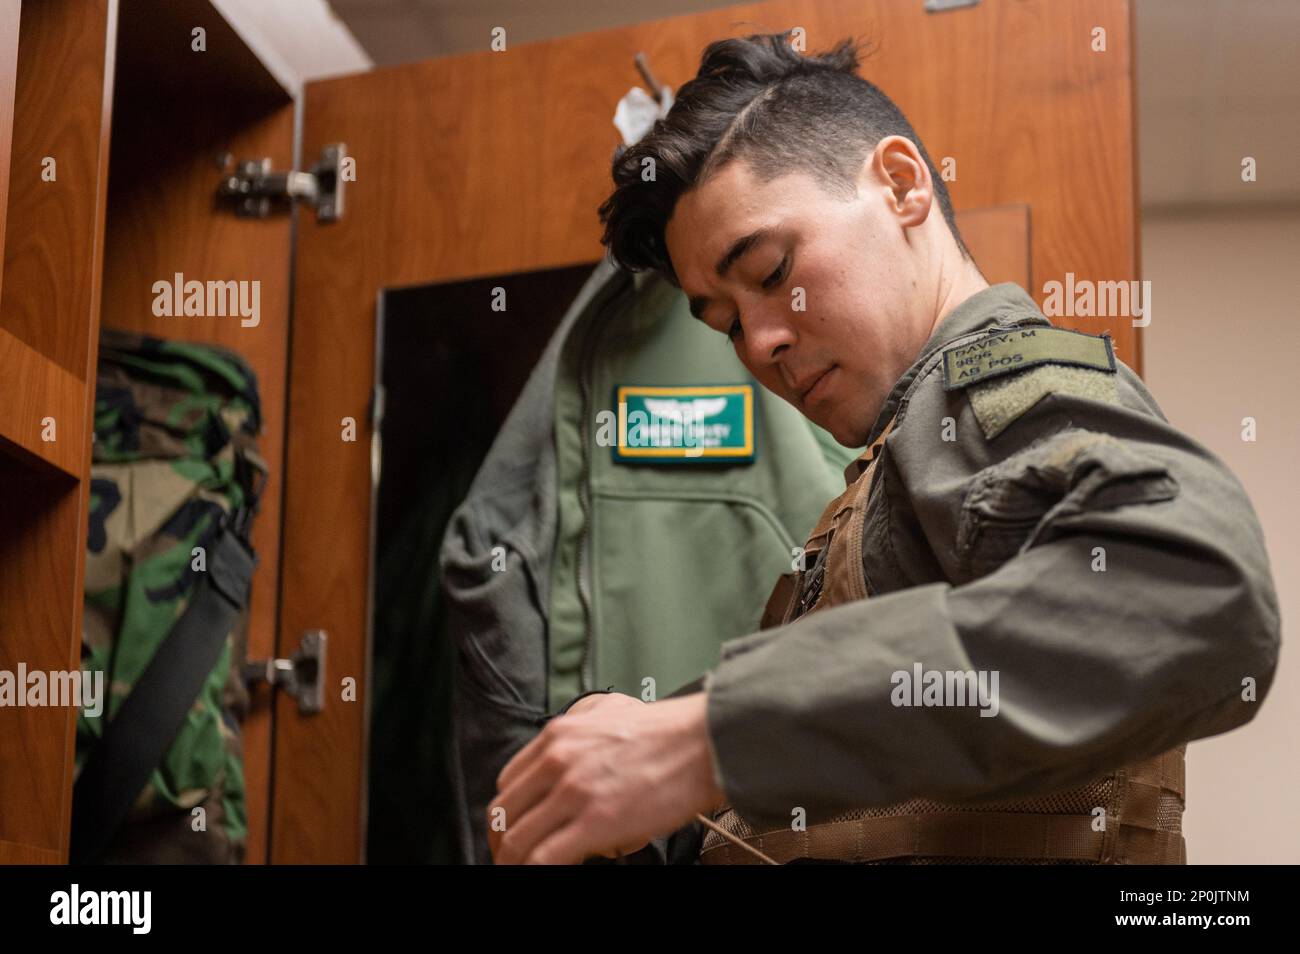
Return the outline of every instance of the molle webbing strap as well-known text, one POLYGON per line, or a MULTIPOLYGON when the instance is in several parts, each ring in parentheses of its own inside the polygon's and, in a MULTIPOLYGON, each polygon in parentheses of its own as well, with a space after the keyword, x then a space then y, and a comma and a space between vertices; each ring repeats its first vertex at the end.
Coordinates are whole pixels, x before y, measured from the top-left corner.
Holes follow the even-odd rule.
POLYGON ((1106 778, 1117 786, 1108 806, 1107 829, 1097 831, 1093 814, 1050 812, 1052 794, 1022 799, 1009 805, 1025 809, 1018 811, 983 811, 943 805, 941 810, 900 811, 896 814, 876 814, 811 825, 801 832, 784 827, 754 833, 730 806, 720 812, 709 827, 724 839, 707 838, 699 859, 706 864, 762 864, 764 855, 779 864, 802 858, 863 862, 912 857, 1030 861, 1053 860, 1103 863, 1186 864, 1186 846, 1181 832, 1185 744, 1153 758, 1128 766, 1106 778))

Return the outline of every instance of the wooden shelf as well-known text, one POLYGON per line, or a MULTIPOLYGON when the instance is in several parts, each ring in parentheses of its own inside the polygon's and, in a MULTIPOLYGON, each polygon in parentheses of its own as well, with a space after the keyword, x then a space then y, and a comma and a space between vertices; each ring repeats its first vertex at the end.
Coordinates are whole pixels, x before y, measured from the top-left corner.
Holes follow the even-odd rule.
POLYGON ((79 479, 83 471, 86 420, 85 382, 0 327, 0 367, 5 371, 0 377, 0 445, 20 462, 37 466, 48 465, 74 479, 79 479), (53 420, 54 440, 46 441, 43 436, 46 418, 53 420))

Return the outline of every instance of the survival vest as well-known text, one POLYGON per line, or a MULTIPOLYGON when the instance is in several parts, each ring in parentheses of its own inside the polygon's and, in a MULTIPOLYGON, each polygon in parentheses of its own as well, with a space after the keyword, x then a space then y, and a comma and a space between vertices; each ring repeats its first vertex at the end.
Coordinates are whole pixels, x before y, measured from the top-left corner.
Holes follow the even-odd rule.
MULTIPOLYGON (((788 826, 755 828, 728 805, 715 811, 713 821, 727 836, 711 830, 705 834, 700 859, 705 864, 765 863, 809 859, 875 863, 1186 864, 1186 846, 1181 831, 1185 783, 1185 743, 1151 759, 1133 763, 1067 790, 1026 798, 981 802, 946 802, 918 797, 890 805, 857 809, 807 823, 805 831, 788 826)), ((807 569, 784 575, 775 587, 765 609, 762 628, 789 623, 804 614, 870 597, 862 561, 862 540, 872 481, 883 444, 893 425, 893 420, 857 461, 858 476, 826 508, 804 546, 807 569)))

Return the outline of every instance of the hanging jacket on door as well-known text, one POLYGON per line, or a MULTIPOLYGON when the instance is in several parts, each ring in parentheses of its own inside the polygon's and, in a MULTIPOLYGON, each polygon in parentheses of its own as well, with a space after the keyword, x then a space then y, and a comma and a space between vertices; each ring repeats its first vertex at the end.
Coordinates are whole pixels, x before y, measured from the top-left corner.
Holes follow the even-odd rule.
POLYGON ((448 607, 448 631, 456 646, 453 776, 462 860, 488 863, 487 812, 498 774, 512 755, 539 731, 547 714, 585 690, 610 687, 648 701, 668 695, 717 663, 722 642, 757 628, 766 594, 797 557, 797 547, 842 483, 843 469, 856 455, 751 379, 729 346, 690 315, 684 294, 657 275, 622 273, 606 259, 597 266, 559 325, 448 528, 439 559, 448 607))

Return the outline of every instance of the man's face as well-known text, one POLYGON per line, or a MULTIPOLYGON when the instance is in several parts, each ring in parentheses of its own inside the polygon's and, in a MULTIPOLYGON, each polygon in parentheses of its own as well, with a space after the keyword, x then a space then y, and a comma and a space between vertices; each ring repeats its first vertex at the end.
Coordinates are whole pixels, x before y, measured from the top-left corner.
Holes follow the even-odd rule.
POLYGON ((895 189, 866 162, 856 197, 843 200, 828 193, 809 175, 799 170, 763 184, 743 160, 735 160, 720 169, 711 179, 681 196, 666 229, 665 238, 673 266, 696 315, 717 332, 730 335, 738 357, 758 381, 850 448, 863 445, 889 391, 918 355, 934 324, 934 302, 923 302, 925 283, 918 283, 918 257, 900 225, 895 189))

